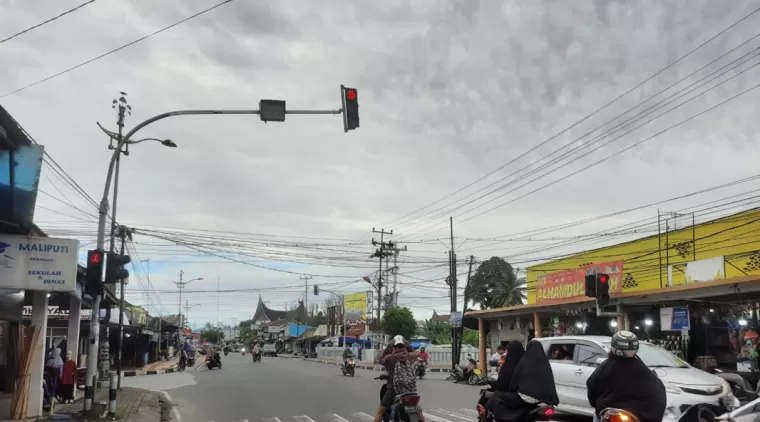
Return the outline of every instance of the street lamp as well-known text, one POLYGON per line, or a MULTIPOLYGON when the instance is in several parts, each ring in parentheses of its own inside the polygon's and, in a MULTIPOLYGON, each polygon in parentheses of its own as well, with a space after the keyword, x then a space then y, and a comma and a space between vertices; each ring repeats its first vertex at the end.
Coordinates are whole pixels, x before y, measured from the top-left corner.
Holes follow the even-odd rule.
POLYGON ((182 281, 184 272, 181 269, 180 274, 180 282, 172 282, 179 287, 179 329, 181 330, 183 326, 182 307, 181 301, 182 291, 183 287, 190 282, 195 281, 203 280, 203 277, 193 279, 185 281, 182 281))
POLYGON ((197 306, 201 306, 201 304, 195 304, 193 305, 187 306, 186 304, 185 309, 185 316, 188 321, 189 319, 189 310, 197 306))

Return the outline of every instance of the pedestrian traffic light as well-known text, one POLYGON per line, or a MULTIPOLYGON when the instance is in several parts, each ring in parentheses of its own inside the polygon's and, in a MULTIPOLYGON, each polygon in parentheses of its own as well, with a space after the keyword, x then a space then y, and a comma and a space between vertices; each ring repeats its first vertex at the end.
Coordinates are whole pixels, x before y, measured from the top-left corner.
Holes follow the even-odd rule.
POLYGON ((314 295, 319 295, 319 289, 318 285, 314 285, 313 287, 314 295))
POLYGON ((597 303, 601 306, 608 305, 610 297, 609 294, 609 282, 610 278, 608 274, 597 274, 597 303))
POLYGON ((354 88, 349 88, 341 85, 343 108, 344 130, 346 132, 360 127, 358 97, 358 91, 354 88))
POLYGON ((94 298, 95 297, 101 294, 101 287, 103 274, 104 254, 103 250, 88 250, 87 265, 85 273, 85 287, 84 294, 94 298))
POLYGON ((588 297, 597 297, 597 287, 596 289, 597 279, 596 274, 588 274, 585 278, 585 295, 588 297))
POLYGON ((129 271, 124 268, 124 266, 132 261, 129 255, 121 255, 110 251, 107 255, 106 267, 104 283, 114 283, 129 277, 129 271))

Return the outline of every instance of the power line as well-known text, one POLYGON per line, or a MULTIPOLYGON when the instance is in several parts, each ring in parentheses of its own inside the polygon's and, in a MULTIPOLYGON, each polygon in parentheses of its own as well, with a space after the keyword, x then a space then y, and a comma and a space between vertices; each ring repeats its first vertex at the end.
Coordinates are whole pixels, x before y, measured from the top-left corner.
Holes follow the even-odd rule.
MULTIPOLYGON (((581 119, 539 144, 522 154, 482 177, 452 193, 434 202, 396 219, 385 224, 393 223, 406 218, 445 200, 459 193, 503 169, 512 164, 562 135, 607 108, 611 105, 658 76, 691 55, 695 52, 758 12, 760 8, 757 8, 685 54, 669 64, 648 78, 636 85, 595 111, 581 119)), ((399 227, 404 224, 395 224, 399 227)), ((608 122, 599 127, 602 127, 610 122, 608 122)), ((461 199, 468 198, 471 194, 461 199)))
POLYGON ((0 40, 0 44, 4 43, 10 40, 33 30, 45 25, 58 19, 66 15, 76 11, 94 2, 96 0, 90 0, 73 8, 56 16, 45 21, 14 34, 4 39, 0 40))
POLYGON ((181 20, 163 28, 116 48, 93 58, 40 80, 27 85, 4 94, 0 98, 1 99, 20 92, 53 79, 103 58, 129 47, 181 24, 204 14, 233 1, 234 0, 224 0, 224 1, 181 20))

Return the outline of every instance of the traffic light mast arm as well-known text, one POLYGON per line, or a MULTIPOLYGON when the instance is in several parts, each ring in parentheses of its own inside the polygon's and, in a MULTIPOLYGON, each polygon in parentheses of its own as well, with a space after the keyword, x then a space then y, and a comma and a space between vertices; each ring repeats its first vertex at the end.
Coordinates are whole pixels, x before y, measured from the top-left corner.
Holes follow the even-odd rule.
POLYGON ((595 303, 596 307, 596 316, 599 317, 625 317, 627 313, 623 312, 604 312, 599 305, 598 302, 595 303))

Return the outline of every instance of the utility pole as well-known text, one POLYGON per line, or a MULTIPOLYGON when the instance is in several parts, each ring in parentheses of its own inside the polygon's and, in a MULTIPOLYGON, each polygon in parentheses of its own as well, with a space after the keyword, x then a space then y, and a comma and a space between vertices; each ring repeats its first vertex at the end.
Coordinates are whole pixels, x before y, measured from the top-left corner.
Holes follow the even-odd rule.
POLYGON ((398 248, 396 244, 391 249, 393 256, 393 266, 391 269, 393 277, 393 285, 391 297, 391 302, 392 306, 398 306, 398 301, 397 278, 399 268, 397 263, 398 259, 399 253, 403 251, 407 251, 407 247, 406 244, 403 248, 398 248))
POLYGON ((314 278, 310 276, 303 276, 305 277, 300 277, 300 279, 304 280, 305 286, 305 294, 304 298, 305 316, 306 321, 304 321, 304 324, 308 324, 309 315, 308 302, 308 280, 314 278))
MULTIPOLYGON (((454 249, 453 222, 453 217, 450 217, 450 232, 451 250, 449 254, 450 270, 450 274, 448 278, 448 283, 450 288, 451 304, 451 316, 455 315, 457 311, 457 300, 456 255, 454 249)), ((458 362, 457 350, 458 352, 458 336, 459 332, 458 327, 452 327, 452 370, 458 362)))
POLYGON ((393 235, 393 229, 387 232, 383 229, 377 231, 374 227, 371 232, 380 234, 381 238, 379 243, 372 239, 372 245, 375 246, 379 245, 381 247, 369 258, 379 258, 379 267, 377 284, 375 287, 378 293, 377 323, 379 326, 380 322, 383 299, 382 292, 383 283, 382 279, 383 265, 383 258, 390 256, 391 253, 386 251, 386 247, 392 247, 392 244, 384 242, 384 234, 393 235))
POLYGON ((172 282, 177 285, 179 289, 179 299, 178 312, 179 312, 178 319, 179 325, 178 342, 180 336, 179 334, 184 327, 184 324, 182 312, 182 306, 181 301, 182 295, 182 291, 183 287, 193 281, 203 280, 202 277, 185 281, 183 281, 183 277, 184 273, 182 269, 179 274, 180 282, 172 282))
MULTIPOLYGON (((120 286, 119 322, 119 335, 117 357, 117 391, 121 388, 122 359, 123 351, 123 340, 124 336, 123 323, 125 297, 125 279, 119 280, 120 286)), ((132 241, 132 236, 133 230, 125 226, 118 226, 118 236, 121 240, 121 255, 125 255, 125 248, 126 240, 132 241)))
MULTIPOLYGON (((474 256, 471 255, 469 258, 469 266, 467 278, 466 285, 464 292, 464 299, 462 311, 462 319, 466 311, 468 302, 470 298, 469 297, 470 284, 472 269, 474 262, 474 256)), ((456 354, 457 358, 456 363, 458 365, 460 361, 462 343, 464 328, 463 323, 459 329, 459 334, 458 339, 457 350, 460 352, 456 354)))

